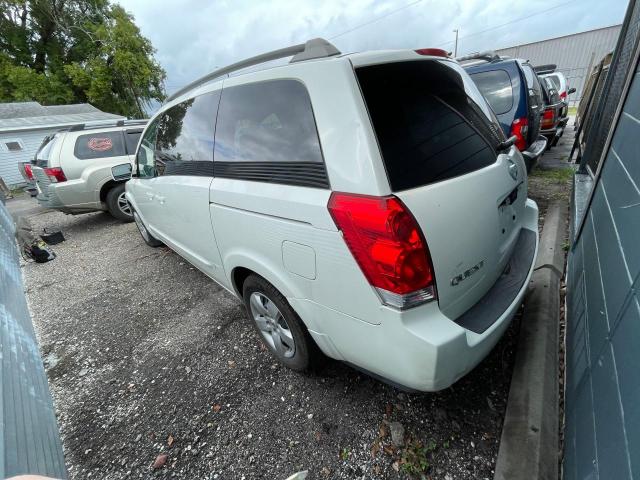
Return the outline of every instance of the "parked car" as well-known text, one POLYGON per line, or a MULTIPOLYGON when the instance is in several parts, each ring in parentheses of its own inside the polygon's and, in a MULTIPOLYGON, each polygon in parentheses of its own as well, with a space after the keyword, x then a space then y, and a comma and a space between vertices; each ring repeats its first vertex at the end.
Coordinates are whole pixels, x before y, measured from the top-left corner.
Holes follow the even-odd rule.
POLYGON ((501 127, 508 137, 513 135, 517 136, 516 145, 523 155, 529 172, 546 149, 547 141, 540 133, 540 119, 543 109, 543 93, 537 76, 528 61, 511 58, 502 58, 493 52, 484 52, 457 58, 460 63, 474 81, 493 109, 499 119, 501 127))
POLYGON ((446 388, 478 364, 502 336, 524 297, 538 247, 536 203, 528 199, 526 167, 520 152, 501 130, 497 118, 465 71, 442 50, 429 49, 342 54, 325 40, 317 40, 250 59, 212 73, 171 96, 145 128, 126 193, 142 237, 151 247, 165 244, 243 301, 261 339, 279 362, 298 371, 312 366, 323 353, 403 388, 428 391, 446 388), (293 54, 288 65, 229 76, 234 70, 293 54))
POLYGON ((566 78, 562 72, 556 70, 557 66, 552 64, 550 65, 543 65, 534 67, 534 71, 538 74, 540 78, 547 78, 551 80, 560 97, 560 99, 568 104, 569 100, 568 96, 575 92, 576 88, 570 88, 566 78))
POLYGON ((548 78, 540 78, 540 83, 542 88, 544 103, 544 108, 541 120, 541 128, 540 133, 548 139, 547 149, 556 145, 563 134, 568 120, 568 113, 566 103, 561 100, 554 83, 548 78))
POLYGON ((37 195, 36 183, 33 175, 31 162, 18 162, 18 169, 24 179, 25 187, 22 189, 33 197, 37 195))
POLYGON ((36 182, 37 200, 42 206, 71 214, 78 214, 102 210, 123 221, 133 221, 130 207, 126 200, 124 184, 130 179, 131 165, 135 157, 135 151, 146 120, 134 120, 132 121, 119 121, 108 126, 102 125, 77 125, 60 131, 45 138, 34 158, 31 169, 36 182))

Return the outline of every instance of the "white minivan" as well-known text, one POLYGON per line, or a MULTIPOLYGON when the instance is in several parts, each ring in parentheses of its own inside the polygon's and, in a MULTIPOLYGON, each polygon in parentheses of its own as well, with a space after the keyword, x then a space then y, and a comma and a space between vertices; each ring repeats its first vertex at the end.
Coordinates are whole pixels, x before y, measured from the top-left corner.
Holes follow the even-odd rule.
POLYGON ((526 168, 520 153, 504 135, 495 116, 465 71, 441 50, 380 51, 342 55, 327 41, 316 40, 244 61, 204 77, 174 95, 149 122, 139 144, 132 178, 126 185, 126 195, 143 238, 150 246, 167 245, 244 302, 247 312, 267 347, 283 364, 297 370, 307 369, 323 355, 342 360, 380 379, 406 389, 425 391, 445 389, 476 366, 500 339, 520 305, 532 273, 538 245, 538 208, 527 196, 526 168), (235 70, 287 55, 294 56, 288 64, 242 74, 235 70))

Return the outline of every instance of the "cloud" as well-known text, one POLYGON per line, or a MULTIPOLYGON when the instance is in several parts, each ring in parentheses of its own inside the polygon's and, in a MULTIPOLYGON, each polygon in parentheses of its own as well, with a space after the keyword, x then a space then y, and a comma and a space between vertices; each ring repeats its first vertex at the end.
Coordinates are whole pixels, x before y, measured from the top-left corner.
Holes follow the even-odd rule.
POLYGON ((249 0, 223 1, 190 0, 177 2, 159 2, 155 0, 117 0, 122 6, 134 16, 144 35, 150 39, 157 50, 157 58, 167 72, 166 91, 171 92, 214 69, 257 54, 301 42, 314 37, 335 38, 331 41, 343 52, 395 48, 415 48, 437 46, 453 50, 454 28, 460 28, 459 54, 514 45, 615 24, 622 21, 627 4, 625 0, 602 2, 598 0, 577 0, 561 2, 554 0, 523 1, 511 0, 404 1, 396 0, 347 0, 301 1, 284 0, 254 1, 249 0), (353 28, 365 24, 362 28, 353 28))

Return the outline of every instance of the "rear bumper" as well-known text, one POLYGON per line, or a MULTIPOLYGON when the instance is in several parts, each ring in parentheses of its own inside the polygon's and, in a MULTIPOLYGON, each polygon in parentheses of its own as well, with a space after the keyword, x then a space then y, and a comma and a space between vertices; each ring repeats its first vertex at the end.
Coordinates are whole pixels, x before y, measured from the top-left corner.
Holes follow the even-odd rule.
POLYGON ((101 202, 90 202, 69 204, 62 199, 65 198, 71 198, 75 195, 73 191, 83 187, 76 182, 65 182, 60 184, 52 183, 40 190, 36 198, 41 206, 70 214, 78 214, 104 210, 104 208, 101 202))
POLYGON ((352 317, 305 299, 288 298, 291 304, 308 326, 311 334, 319 346, 328 356, 345 361, 383 380, 406 389, 420 391, 435 391, 447 388, 475 367, 492 349, 504 333, 522 303, 533 271, 538 247, 538 207, 532 200, 527 200, 523 237, 526 240, 512 256, 511 269, 514 275, 505 274, 472 310, 455 321, 446 317, 435 302, 401 312, 380 305, 380 323, 376 325, 352 317))
POLYGON ((540 135, 537 140, 530 145, 525 151, 521 152, 523 156, 527 168, 527 172, 530 172, 546 149, 548 141, 544 135, 540 135))

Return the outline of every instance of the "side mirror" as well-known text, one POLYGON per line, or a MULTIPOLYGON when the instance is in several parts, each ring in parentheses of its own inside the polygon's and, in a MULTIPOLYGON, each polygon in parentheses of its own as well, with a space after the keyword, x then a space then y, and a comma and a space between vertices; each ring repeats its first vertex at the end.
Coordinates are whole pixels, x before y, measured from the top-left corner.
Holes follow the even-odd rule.
POLYGON ((502 151, 508 149, 512 146, 514 145, 517 140, 518 139, 516 135, 513 135, 505 141, 501 142, 497 147, 497 151, 502 151))
POLYGON ((576 92, 576 88, 574 87, 572 87, 568 90, 567 95, 568 95, 572 94, 576 92))

